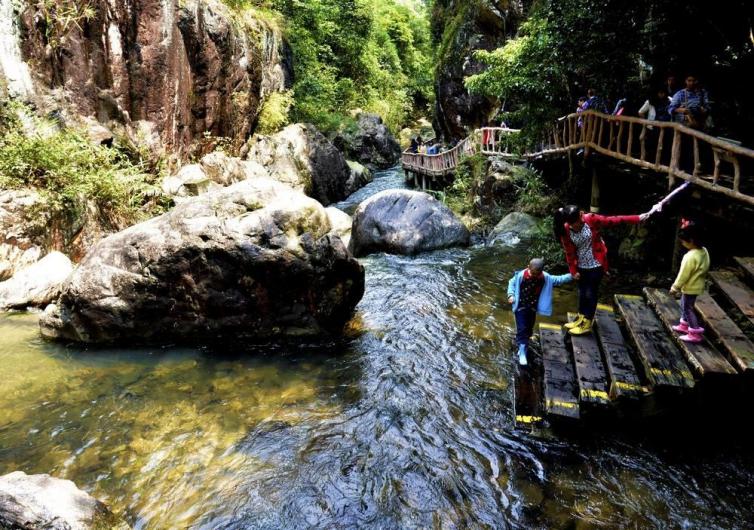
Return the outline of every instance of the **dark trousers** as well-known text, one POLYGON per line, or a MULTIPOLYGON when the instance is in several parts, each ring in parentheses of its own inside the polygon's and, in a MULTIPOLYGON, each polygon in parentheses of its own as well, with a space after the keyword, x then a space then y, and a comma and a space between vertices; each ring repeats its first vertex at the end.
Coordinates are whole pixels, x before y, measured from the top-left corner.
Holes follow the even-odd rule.
POLYGON ((694 311, 697 295, 682 294, 681 301, 681 307, 682 319, 685 320, 690 328, 698 328, 699 324, 698 319, 694 311))
POLYGON ((579 313, 591 320, 594 318, 598 301, 599 287, 604 274, 602 267, 590 269, 583 269, 579 268, 580 278, 578 283, 579 297, 579 313))
POLYGON ((516 323, 516 343, 519 345, 528 345, 531 335, 532 335, 536 319, 536 309, 532 308, 519 308, 514 312, 516 323))

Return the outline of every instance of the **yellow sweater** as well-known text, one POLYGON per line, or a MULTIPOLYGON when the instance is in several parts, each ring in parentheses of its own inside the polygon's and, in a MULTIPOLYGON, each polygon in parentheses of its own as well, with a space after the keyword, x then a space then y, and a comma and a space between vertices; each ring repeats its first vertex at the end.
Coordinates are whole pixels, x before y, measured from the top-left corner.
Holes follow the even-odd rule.
POLYGON ((684 294, 695 295, 699 295, 703 293, 705 289, 705 278, 710 266, 710 260, 707 248, 691 249, 684 255, 678 275, 672 287, 674 290, 679 290, 684 294))

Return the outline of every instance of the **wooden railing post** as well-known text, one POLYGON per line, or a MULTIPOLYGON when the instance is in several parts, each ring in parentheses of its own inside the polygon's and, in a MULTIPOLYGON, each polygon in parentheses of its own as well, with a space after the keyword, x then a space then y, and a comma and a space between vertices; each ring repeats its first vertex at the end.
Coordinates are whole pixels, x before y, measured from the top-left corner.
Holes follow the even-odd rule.
POLYGON ((668 174, 669 188, 673 187, 675 183, 675 175, 679 168, 681 149, 681 132, 678 128, 674 128, 673 140, 668 174))

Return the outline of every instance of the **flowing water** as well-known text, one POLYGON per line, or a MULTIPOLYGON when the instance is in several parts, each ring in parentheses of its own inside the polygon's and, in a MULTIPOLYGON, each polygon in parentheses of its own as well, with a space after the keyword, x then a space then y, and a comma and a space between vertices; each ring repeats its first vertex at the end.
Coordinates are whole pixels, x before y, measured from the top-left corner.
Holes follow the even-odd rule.
MULTIPOLYGON (((362 527, 387 528, 746 528, 754 522, 754 458, 749 435, 719 425, 713 430, 699 424, 657 436, 612 432, 535 435, 513 429, 511 379, 515 366, 509 351, 512 321, 502 299, 507 278, 525 259, 508 251, 479 247, 407 257, 375 255, 365 259, 367 289, 343 343, 258 347, 252 350, 224 348, 186 348, 88 350, 48 344, 38 338, 35 314, 0 315, 0 474, 16 470, 65 477, 104 501, 139 529, 351 528, 362 527)), ((576 300, 572 286, 557 291, 556 315, 562 315, 576 300)), ((371 189, 400 184, 400 175, 393 171, 379 174, 371 189)))

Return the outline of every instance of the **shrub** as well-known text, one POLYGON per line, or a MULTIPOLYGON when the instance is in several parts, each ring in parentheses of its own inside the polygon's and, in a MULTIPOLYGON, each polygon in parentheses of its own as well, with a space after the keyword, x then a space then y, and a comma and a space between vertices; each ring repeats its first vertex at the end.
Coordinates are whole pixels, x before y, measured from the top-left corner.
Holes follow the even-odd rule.
POLYGON ((45 213, 49 216, 75 216, 81 213, 89 201, 94 202, 103 216, 102 222, 111 227, 121 227, 142 219, 146 215, 159 211, 161 207, 155 198, 159 196, 153 177, 144 172, 141 163, 132 161, 120 149, 91 144, 81 132, 70 129, 59 129, 50 123, 40 122, 37 129, 46 131, 27 135, 17 127, 7 131, 0 139, 0 188, 30 187, 38 190, 44 199, 45 213))
POLYGON ((258 119, 257 132, 264 134, 274 134, 289 124, 289 112, 294 100, 293 91, 286 91, 284 92, 274 92, 268 95, 265 99, 258 119))

